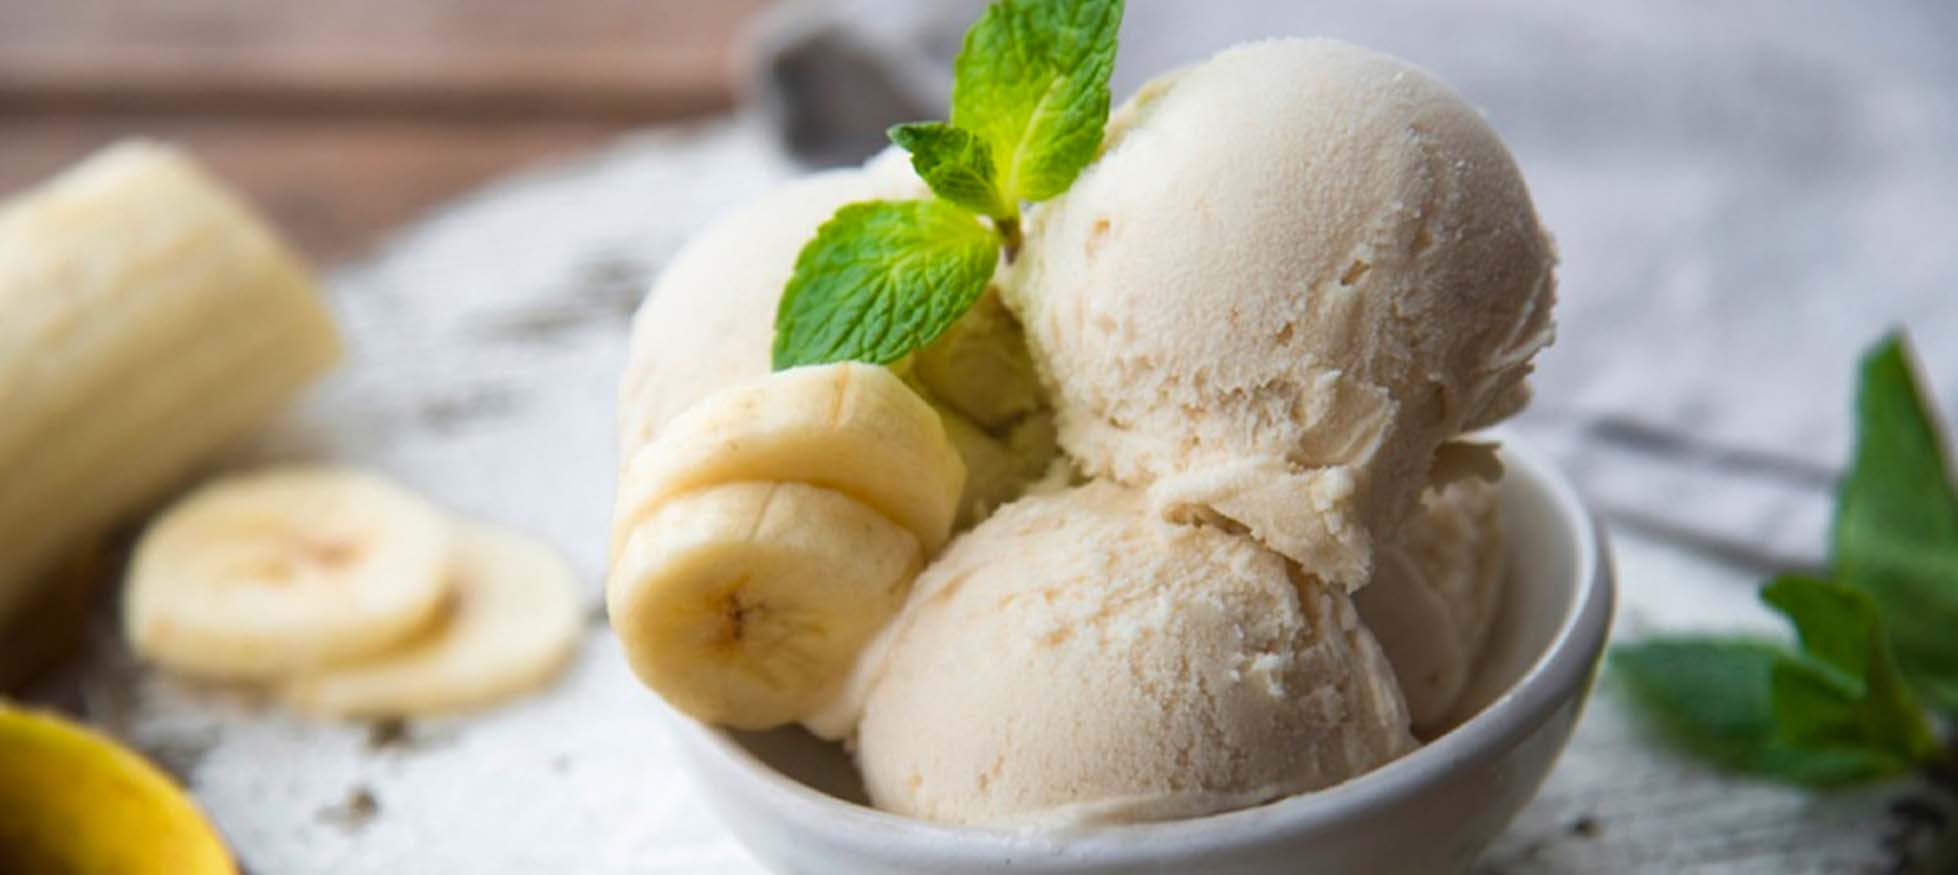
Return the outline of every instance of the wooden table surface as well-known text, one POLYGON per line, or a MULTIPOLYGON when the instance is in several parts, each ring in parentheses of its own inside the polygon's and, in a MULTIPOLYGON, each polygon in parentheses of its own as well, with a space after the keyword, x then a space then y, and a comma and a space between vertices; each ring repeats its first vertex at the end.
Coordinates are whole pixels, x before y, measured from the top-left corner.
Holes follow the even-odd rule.
POLYGON ((184 143, 256 199, 309 256, 328 264, 356 256, 386 233, 440 202, 510 169, 544 158, 587 149, 632 126, 719 111, 732 103, 739 28, 768 0, 414 0, 337 0, 328 4, 283 0, 6 0, 0 3, 0 192, 12 192, 47 176, 105 143, 127 136, 154 136, 184 143))

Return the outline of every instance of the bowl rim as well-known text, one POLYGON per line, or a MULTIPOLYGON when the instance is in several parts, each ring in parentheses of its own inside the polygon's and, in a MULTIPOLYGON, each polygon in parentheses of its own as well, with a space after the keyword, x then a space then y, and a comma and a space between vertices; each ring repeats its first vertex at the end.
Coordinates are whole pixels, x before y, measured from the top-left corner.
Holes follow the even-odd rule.
POLYGON ((1483 433, 1499 443, 1504 464, 1546 495, 1571 536, 1577 587, 1549 642, 1516 681, 1466 721, 1401 758, 1329 788, 1279 799, 1259 806, 1193 818, 1142 823, 1077 826, 1056 829, 962 826, 924 821, 840 799, 795 780, 763 762, 722 729, 703 724, 660 705, 674 731, 724 762, 690 758, 696 767, 729 773, 764 797, 783 820, 812 829, 859 833, 845 844, 875 844, 883 855, 911 854, 923 861, 970 865, 1034 851, 1050 858, 1092 860, 1098 863, 1163 862, 1168 854, 1185 858, 1239 849, 1273 835, 1316 831, 1399 805, 1468 763, 1485 762, 1520 743, 1586 682, 1603 653, 1617 598, 1602 529, 1573 486, 1543 451, 1504 427, 1483 433))

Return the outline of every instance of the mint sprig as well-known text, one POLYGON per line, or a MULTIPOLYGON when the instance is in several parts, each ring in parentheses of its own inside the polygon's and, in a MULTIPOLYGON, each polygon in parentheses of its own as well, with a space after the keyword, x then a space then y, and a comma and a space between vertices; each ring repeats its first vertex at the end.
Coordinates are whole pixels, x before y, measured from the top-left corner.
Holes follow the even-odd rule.
POLYGON ((1108 83, 1115 60, 1123 3, 1100 0, 1007 0, 993 4, 967 33, 955 63, 951 107, 951 125, 972 132, 991 148, 1002 200, 1010 204, 1040 201, 1063 192, 1093 159, 1109 115, 1110 93, 1108 83))
POLYGON ((1874 604, 1858 590, 1821 579, 1791 575, 1778 578, 1762 588, 1762 599, 1795 623, 1800 649, 1751 638, 1664 638, 1616 648, 1612 661, 1618 674, 1661 723, 1687 746, 1729 767, 1811 785, 1829 785, 1897 775, 1934 755, 1938 749, 1916 699, 1902 683, 1884 637, 1874 604))
POLYGON ((1794 624, 1801 646, 1800 656, 1778 660, 1773 669, 1771 702, 1778 735, 1796 750, 1856 753, 1882 760, 1884 774, 1901 772, 1939 752, 1921 706, 1901 679, 1872 599, 1857 589, 1813 577, 1786 574, 1763 587, 1760 597, 1794 624))
POLYGON ((913 167, 938 199, 864 212, 855 203, 840 210, 802 250, 777 314, 773 361, 775 369, 848 360, 888 364, 931 342, 969 309, 984 291, 1002 247, 1009 261, 1021 247, 1020 206, 1063 193, 1097 153, 1109 113, 1109 87, 1123 0, 997 0, 969 30, 955 64, 951 121, 900 125, 889 130, 891 139, 911 154, 913 167), (978 269, 980 245, 985 247, 985 267, 978 269), (990 233, 978 223, 980 215, 990 220, 990 233))
POLYGON ((1810 785, 1831 785, 1863 780, 1893 773, 1889 757, 1857 751, 1803 749, 1778 734, 1773 701, 1773 674, 1777 664, 1792 657, 1787 648, 1775 642, 1753 639, 1710 637, 1668 637, 1615 648, 1611 661, 1615 676, 1656 722, 1683 746, 1724 767, 1810 785))
POLYGON ((1763 586, 1762 599, 1794 624, 1798 647, 1750 638, 1657 638, 1613 649, 1614 671, 1645 709, 1686 746, 1728 767, 1810 785, 1828 785, 1892 776, 1944 760, 1920 700, 1949 712, 1958 689, 1958 506, 1934 420, 1911 372, 1901 336, 1882 341, 1864 360, 1857 405, 1858 433, 1854 465, 1840 486, 1830 579, 1789 573, 1763 586))
POLYGON ((923 122, 893 126, 887 134, 893 142, 911 153, 913 168, 937 196, 983 215, 999 219, 1017 216, 1017 207, 1005 201, 997 184, 996 169, 991 150, 986 141, 968 131, 944 122, 923 122))
POLYGON ((800 252, 791 281, 779 305, 772 361, 774 369, 850 360, 879 364, 895 361, 937 338, 982 295, 996 266, 997 250, 992 234, 970 213, 942 200, 858 202, 844 207, 818 229, 816 238, 800 252))
POLYGON ((1851 469, 1841 485, 1833 528, 1832 573, 1838 579, 1864 590, 1875 600, 1906 677, 1927 702, 1944 713, 1958 715, 1958 496, 1952 489, 1951 470, 1942 453, 1943 442, 1900 337, 1889 337, 1864 358, 1857 401, 1858 437, 1851 469))

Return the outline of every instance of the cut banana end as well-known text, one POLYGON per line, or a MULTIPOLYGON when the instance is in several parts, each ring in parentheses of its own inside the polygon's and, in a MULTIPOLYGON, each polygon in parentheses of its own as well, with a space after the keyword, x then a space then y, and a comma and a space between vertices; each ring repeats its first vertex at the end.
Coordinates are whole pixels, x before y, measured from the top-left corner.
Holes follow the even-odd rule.
POLYGON ((638 450, 622 481, 613 541, 615 557, 627 538, 667 499, 707 486, 744 481, 805 483, 833 490, 864 504, 910 532, 929 555, 948 539, 967 471, 934 410, 886 368, 857 362, 790 369, 729 388, 702 400, 667 425, 658 439, 638 450))
POLYGON ((398 645, 434 619, 448 590, 449 524, 433 506, 378 476, 345 469, 296 467, 227 478, 199 489, 152 524, 139 541, 128 575, 123 631, 136 651, 170 668, 202 676, 237 679, 281 676, 365 657, 398 645))
POLYGON ((270 418, 341 355, 337 330, 309 273, 250 208, 183 153, 167 146, 133 141, 105 149, 79 166, 0 205, 0 412, 0 624, 36 597, 62 561, 126 515, 159 499, 193 469, 270 418))
POLYGON ((365 661, 297 679, 285 687, 285 698, 301 711, 336 717, 375 717, 445 713, 483 708, 542 686, 564 669, 575 649, 581 622, 575 573, 556 551, 529 536, 480 525, 463 525, 454 534, 450 570, 453 591, 440 622, 401 648, 365 661))
POLYGON ((613 568, 607 590, 609 615, 635 674, 676 708, 700 720, 747 729, 763 729, 804 719, 815 713, 839 687, 864 645, 900 606, 924 555, 916 538, 875 511, 837 492, 801 483, 750 483, 719 485, 672 499, 632 532, 613 568))

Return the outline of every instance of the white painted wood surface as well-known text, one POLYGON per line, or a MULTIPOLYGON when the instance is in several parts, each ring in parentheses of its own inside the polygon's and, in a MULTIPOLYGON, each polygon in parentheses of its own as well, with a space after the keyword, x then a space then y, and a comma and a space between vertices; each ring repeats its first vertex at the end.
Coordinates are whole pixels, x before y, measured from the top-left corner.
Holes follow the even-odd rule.
MULTIPOLYGON (((530 172, 480 193, 401 235, 374 259, 334 276, 331 294, 353 342, 349 363, 276 430, 228 464, 247 465, 269 459, 335 459, 376 466, 461 511, 540 534, 567 551, 586 581, 594 616, 578 662, 560 686, 539 697, 480 717, 411 723, 402 734, 368 726, 307 723, 234 691, 192 686, 133 666, 105 613, 85 659, 40 692, 154 753, 186 780, 253 873, 265 875, 420 873, 748 873, 761 871, 698 803, 655 724, 653 696, 632 680, 596 607, 613 475, 613 404, 629 313, 656 267, 712 213, 754 195, 792 172, 757 122, 740 120, 631 138, 599 157, 530 172)), ((1646 872, 1885 872, 1889 802, 1915 793, 1909 782, 1825 798, 1711 773, 1658 747, 1605 685, 1542 794, 1479 864, 1481 873, 1646 872)), ((1751 596, 1759 571, 1727 566, 1636 531, 1614 526, 1623 591, 1617 634, 1690 627, 1764 626, 1768 621, 1751 596)))

